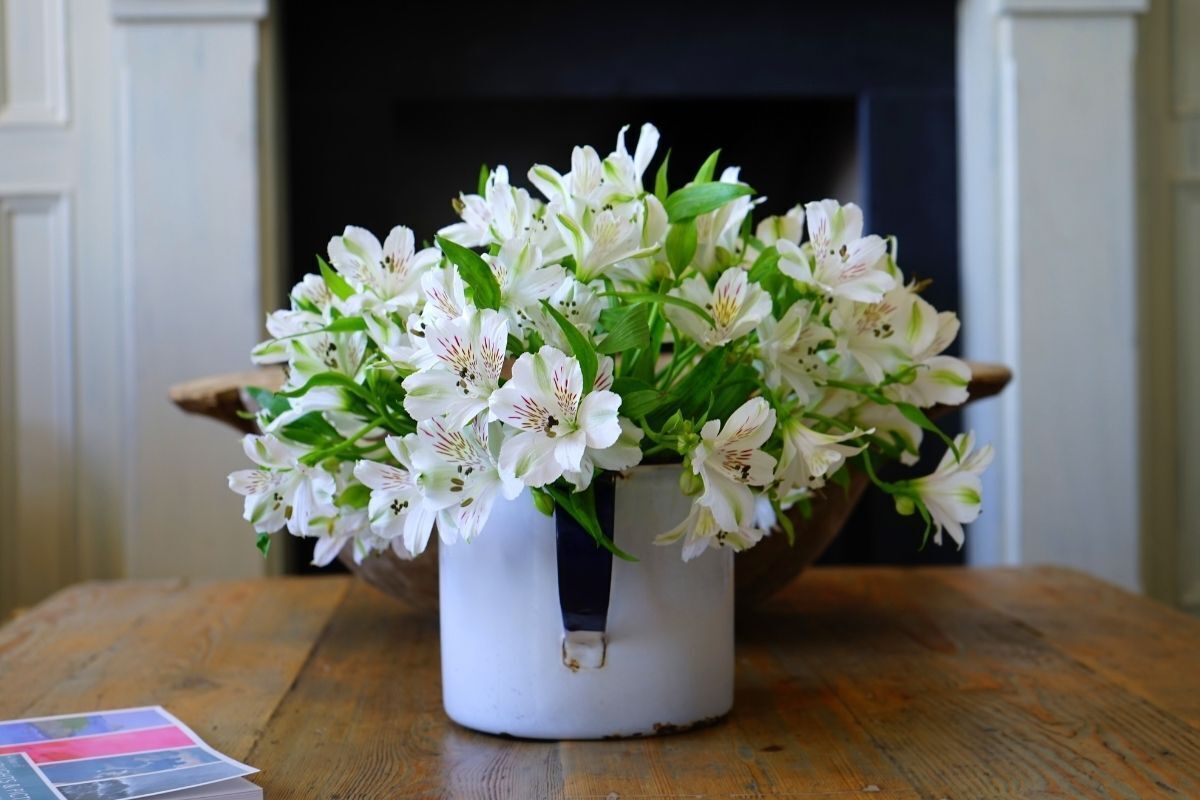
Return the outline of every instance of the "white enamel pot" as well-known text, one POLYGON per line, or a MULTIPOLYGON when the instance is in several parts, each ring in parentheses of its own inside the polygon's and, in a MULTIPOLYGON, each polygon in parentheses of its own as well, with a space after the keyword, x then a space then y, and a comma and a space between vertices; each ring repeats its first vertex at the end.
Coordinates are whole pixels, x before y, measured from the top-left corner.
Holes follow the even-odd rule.
MULTIPOLYGON (((591 739, 646 735, 675 731, 714 721, 729 712, 733 699, 734 649, 733 552, 711 549, 689 563, 682 562, 679 545, 657 546, 653 539, 686 518, 691 502, 678 491, 679 465, 637 467, 612 483, 612 536, 617 546, 638 559, 635 563, 612 557, 610 575, 602 552, 589 539, 586 550, 565 535, 557 520, 537 511, 527 491, 513 501, 497 501, 487 524, 473 542, 439 547, 441 648, 444 708, 450 718, 467 727, 490 733, 542 739, 591 739)), ((597 504, 603 524, 605 497, 599 490, 597 504)))

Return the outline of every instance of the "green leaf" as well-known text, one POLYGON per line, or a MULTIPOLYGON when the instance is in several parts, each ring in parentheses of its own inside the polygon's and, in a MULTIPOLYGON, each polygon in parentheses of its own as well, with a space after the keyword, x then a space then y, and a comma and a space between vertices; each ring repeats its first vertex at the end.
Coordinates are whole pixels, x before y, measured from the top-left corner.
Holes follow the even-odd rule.
POLYGON ((460 275, 473 292, 472 298, 478 309, 499 309, 501 296, 500 287, 491 269, 481 256, 470 249, 455 243, 439 235, 436 240, 440 249, 459 269, 460 275))
POLYGON ((514 335, 510 333, 507 340, 507 348, 510 356, 515 357, 527 351, 525 343, 514 335))
POLYGON ((710 325, 715 326, 715 322, 710 314, 704 309, 696 304, 679 297, 651 292, 614 292, 601 292, 600 297, 615 297, 631 301, 642 301, 650 303, 674 305, 688 310, 698 315, 710 325))
POLYGON ((365 320, 360 317, 343 317, 333 321, 322 329, 325 332, 331 332, 335 333, 348 332, 367 331, 367 326, 365 320))
POLYGON ((366 485, 355 483, 349 486, 337 497, 335 502, 338 507, 345 507, 357 509, 366 508, 370 500, 371 490, 366 485))
POLYGON ((319 411, 312 411, 291 422, 280 430, 282 437, 297 443, 313 447, 326 447, 340 442, 343 438, 333 426, 326 420, 319 411))
POLYGON ((599 353, 613 354, 632 349, 644 347, 649 344, 650 338, 649 319, 650 305, 646 303, 635 303, 637 304, 605 310, 601 316, 608 330, 607 336, 595 347, 599 353))
POLYGON ((740 364, 721 375, 720 382, 711 394, 713 400, 709 418, 725 420, 753 394, 758 390, 761 379, 757 370, 748 364, 740 364))
POLYGON ((760 251, 748 274, 748 279, 753 282, 761 284, 774 275, 779 274, 778 265, 781 256, 773 245, 760 251))
POLYGON ((709 351, 687 372, 685 377, 670 391, 670 404, 678 407, 686 418, 694 419, 700 416, 710 405, 713 399, 712 388, 716 383, 725 367, 726 347, 722 346, 709 351))
POLYGON ((260 532, 257 534, 256 545, 257 549, 261 552, 263 557, 266 558, 269 552, 271 542, 270 533, 260 532))
POLYGON ((653 385, 639 378, 624 376, 616 377, 613 384, 612 391, 624 396, 637 391, 648 390, 655 390, 653 385))
POLYGON ((933 521, 930 513, 924 502, 918 497, 915 504, 917 510, 925 523, 925 527, 921 544, 919 549, 923 550, 927 544, 933 529, 933 521))
POLYGON ((699 184, 712 182, 715 172, 716 165, 721 151, 719 147, 706 159, 697 172, 694 183, 699 184))
POLYGON ((622 400, 620 409, 621 415, 634 419, 645 417, 657 410, 667 401, 668 397, 655 389, 648 389, 635 391, 625 395, 621 395, 622 400))
POLYGON ((698 240, 698 229, 694 218, 670 225, 665 242, 665 251, 673 273, 677 277, 684 271, 691 262, 696 252, 698 240))
POLYGON ((655 187, 655 195, 660 202, 664 201, 669 194, 668 185, 668 165, 671 152, 669 148, 656 174, 655 187))
POLYGON ((544 308, 556 322, 564 334, 580 366, 583 378, 583 390, 585 394, 591 391, 594 384, 598 365, 598 361, 595 349, 589 339, 544 298, 541 303, 544 308))
POLYGON ((647 347, 643 348, 633 360, 627 365, 624 358, 621 365, 623 373, 637 377, 647 382, 653 381, 654 376, 661 350, 661 346, 667 326, 667 321, 659 308, 655 306, 652 310, 650 326, 650 341, 647 347))
POLYGON ((667 212, 669 222, 673 223, 682 222, 712 211, 739 197, 750 195, 754 190, 746 184, 736 183, 712 182, 714 183, 693 184, 673 192, 664 202, 664 207, 667 212))
POLYGON ((350 298, 354 293, 353 289, 318 253, 317 258, 319 271, 328 288, 340 299, 344 300, 350 298))
POLYGON ((636 378, 623 377, 615 380, 612 390, 621 397, 620 413, 624 416, 637 420, 651 415, 671 399, 669 395, 646 382, 636 378))
POLYGON ((477 194, 481 196, 485 196, 486 190, 487 182, 490 175, 490 171, 487 164, 485 163, 481 165, 477 181, 477 194))
POLYGON ((250 399, 261 409, 267 413, 271 418, 277 417, 291 408, 289 400, 261 387, 249 386, 245 390, 250 399))
POLYGON ((348 376, 338 372, 328 371, 313 376, 302 386, 292 390, 278 393, 283 397, 292 398, 301 397, 313 388, 324 386, 337 386, 347 389, 351 394, 364 400, 368 403, 372 402, 374 398, 369 391, 348 376))
POLYGON ((941 439, 954 454, 956 461, 961 461, 961 455, 952 438, 947 435, 934 423, 928 417, 920 408, 910 403, 895 403, 897 408, 904 417, 924 430, 933 433, 941 439))
POLYGON ((598 544, 621 559, 632 562, 639 561, 635 557, 618 548, 612 540, 603 533, 596 514, 593 487, 589 486, 585 491, 573 494, 570 490, 554 484, 549 484, 542 488, 552 496, 559 507, 564 510, 581 525, 598 544))
POLYGON ((788 512, 779 507, 778 501, 772 500, 772 504, 774 507, 778 524, 783 530, 786 536, 789 546, 794 546, 795 542, 795 529, 788 512))

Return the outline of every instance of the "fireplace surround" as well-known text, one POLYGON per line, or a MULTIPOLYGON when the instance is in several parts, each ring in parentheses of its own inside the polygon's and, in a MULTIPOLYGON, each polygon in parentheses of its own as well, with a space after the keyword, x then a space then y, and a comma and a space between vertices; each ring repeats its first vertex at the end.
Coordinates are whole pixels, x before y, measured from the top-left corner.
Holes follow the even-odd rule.
MULTIPOLYGON (((965 356, 1012 365, 1018 378, 1005 396, 968 411, 969 421, 1000 453, 984 489, 991 502, 973 528, 969 560, 980 564, 1042 562, 1068 563, 1133 588, 1139 584, 1141 434, 1136 389, 1146 348, 1138 321, 1137 183, 1134 157, 1136 32, 1147 0, 962 0, 952 2, 853 3, 805 10, 802 20, 777 3, 732 10, 753 22, 708 16, 684 4, 567 8, 549 41, 531 42, 519 24, 456 7, 454 20, 389 28, 380 89, 349 86, 344 96, 309 106, 311 128, 351 127, 358 137, 337 167, 342 181, 330 199, 331 220, 290 218, 291 229, 332 230, 350 218, 378 227, 400 210, 356 205, 365 185, 389 175, 380 159, 364 172, 345 169, 359 151, 393 154, 388 132, 399 121, 427 125, 396 97, 457 102, 621 98, 773 102, 815 96, 852 105, 858 176, 894 170, 917 187, 935 179, 931 166, 957 171, 958 198, 926 221, 954 232, 915 250, 918 231, 903 215, 929 212, 859 193, 874 227, 904 234, 906 266, 959 263, 960 286, 938 304, 962 306, 965 356), (925 102, 956 118, 957 137, 902 157, 856 146, 866 134, 881 146, 900 141, 914 106, 905 74, 932 89, 925 102), (875 76, 868 103, 850 81, 865 69, 875 76), (410 47, 438 50, 432 59, 409 58, 410 47), (668 43, 638 32, 671 30, 668 43), (681 51, 689 56, 690 72, 675 69, 681 51), (886 66, 896 52, 908 69, 886 66)), ((276 179, 289 173, 278 110, 285 98, 275 77, 293 3, 241 0, 4 0, 4 35, 21 39, 4 49, 0 111, 0 448, 0 526, 19 532, 0 571, 0 609, 33 602, 72 580, 93 577, 232 574, 262 570, 245 558, 246 532, 221 480, 238 455, 204 420, 181 425, 163 395, 171 383, 240 366, 289 276, 280 263, 308 268, 321 242, 290 243, 277 230, 297 189, 276 179)), ((364 32, 379 21, 364 2, 330 10, 307 55, 313 73, 366 58, 364 32)), ((1175 87, 1185 108, 1195 108, 1194 80, 1175 87)), ((1172 22, 1183 44, 1197 23, 1185 15, 1172 22)), ((594 141, 606 145, 613 122, 598 120, 594 141)), ((677 139, 708 143, 688 131, 670 131, 677 139)), ((522 14, 548 16, 537 4, 523 4, 522 14)), ((305 93, 292 74, 286 91, 305 93)), ((730 163, 753 156, 729 151, 730 163)))

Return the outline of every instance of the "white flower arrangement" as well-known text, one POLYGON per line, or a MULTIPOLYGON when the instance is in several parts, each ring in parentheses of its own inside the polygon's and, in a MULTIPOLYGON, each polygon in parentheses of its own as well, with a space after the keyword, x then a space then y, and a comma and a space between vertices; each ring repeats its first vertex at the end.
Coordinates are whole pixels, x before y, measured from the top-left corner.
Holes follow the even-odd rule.
POLYGON ((434 245, 417 249, 413 231, 397 225, 382 243, 364 228, 348 227, 328 243, 328 259, 291 291, 291 307, 268 316, 270 339, 254 349, 255 362, 287 364, 287 384, 277 393, 256 391, 262 435, 246 436, 244 450, 258 466, 228 476, 265 551, 275 530, 317 539, 314 563, 327 564, 350 542, 357 560, 389 547, 406 559, 423 552, 434 528, 446 544, 479 536, 498 497, 513 500, 526 491, 540 510, 567 512, 602 545, 621 554, 599 528, 591 486, 600 471, 622 471, 644 462, 683 462, 680 491, 695 499, 688 517, 656 540, 665 545, 681 541, 685 561, 711 547, 748 548, 777 526, 792 538, 787 509, 809 503, 827 481, 844 485, 852 464, 893 497, 900 514, 920 513, 937 544, 945 531, 961 547, 963 527, 980 513, 980 475, 993 455, 990 446, 975 451, 970 433, 949 441, 921 409, 965 402, 970 371, 964 362, 944 354, 960 326, 953 312, 936 312, 896 265, 896 240, 864 234, 860 208, 825 199, 752 224, 753 191, 731 167, 714 180, 717 152, 682 189, 668 189, 668 153, 650 191, 642 182, 660 135, 647 123, 631 156, 621 129, 615 151, 602 160, 592 147, 575 147, 568 173, 537 164, 527 174, 545 201, 510 183, 507 169, 482 170, 478 191, 453 201, 462 221, 441 229, 434 245), (872 465, 880 458, 913 464, 926 431, 945 439, 950 449, 933 475, 901 482, 881 481, 872 465))

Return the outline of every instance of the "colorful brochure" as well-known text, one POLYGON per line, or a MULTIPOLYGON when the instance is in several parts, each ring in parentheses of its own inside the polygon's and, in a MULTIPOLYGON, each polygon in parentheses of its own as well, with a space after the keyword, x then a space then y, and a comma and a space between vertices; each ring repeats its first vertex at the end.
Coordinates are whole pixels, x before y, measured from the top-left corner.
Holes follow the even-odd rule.
POLYGON ((162 708, 157 706, 0 722, 0 797, 36 800, 132 800, 228 780, 253 773, 258 770, 228 758, 205 744, 194 732, 162 708))

